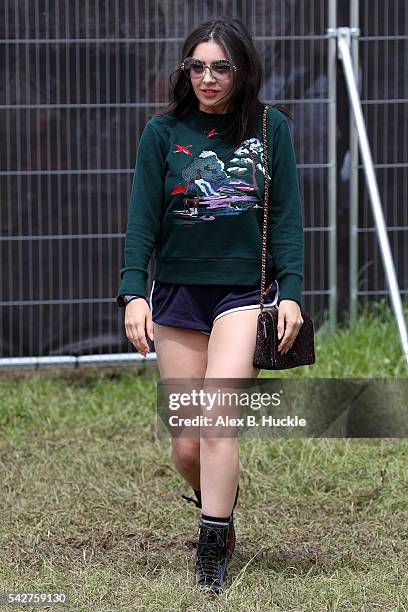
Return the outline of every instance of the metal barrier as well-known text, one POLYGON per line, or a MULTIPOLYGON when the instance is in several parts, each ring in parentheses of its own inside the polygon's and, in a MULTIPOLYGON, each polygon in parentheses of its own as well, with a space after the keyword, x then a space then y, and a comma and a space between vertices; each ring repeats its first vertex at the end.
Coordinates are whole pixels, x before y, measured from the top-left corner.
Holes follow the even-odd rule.
MULTIPOLYGON (((350 101, 350 105, 358 134, 361 155, 362 155, 365 174, 375 221, 377 234, 381 249, 381 253, 391 296, 392 304, 398 327, 402 349, 408 366, 408 340, 407 329, 393 259, 386 229, 386 225, 382 207, 370 148, 363 116, 353 68, 350 50, 352 36, 359 36, 361 31, 357 28, 341 27, 337 29, 328 29, 328 34, 338 39, 338 57, 342 63, 350 101)), ((354 253, 356 252, 356 237, 354 235, 351 245, 354 253)))
MULTIPOLYGON (((127 220, 127 208, 138 138, 151 112, 165 105, 168 76, 177 63, 180 46, 187 31, 211 16, 208 3, 173 1, 171 10, 158 0, 115 3, 73 0, 69 3, 49 3, 44 11, 40 0, 24 3, 5 0, 0 32, 4 86, 0 106, 4 121, 0 127, 2 152, 0 174, 2 201, 0 220, 0 339, 1 347, 0 368, 52 365, 112 362, 145 361, 126 340, 122 313, 114 301, 123 254, 123 241, 127 220)), ((336 327, 339 298, 337 169, 339 122, 347 119, 337 116, 337 41, 333 33, 339 19, 357 26, 360 8, 365 22, 382 23, 379 0, 350 1, 350 14, 344 15, 345 3, 321 0, 291 2, 259 0, 232 9, 230 3, 218 2, 212 6, 216 15, 226 10, 247 22, 265 65, 265 83, 261 95, 269 104, 283 103, 296 112, 293 130, 305 217, 305 266, 304 301, 317 326, 327 318, 332 330, 336 327)), ((371 228, 358 228, 355 141, 351 134, 351 250, 350 271, 351 312, 355 312, 358 297, 382 295, 385 290, 377 289, 379 272, 373 252, 374 271, 364 290, 358 290, 357 238, 368 235, 371 228)), ((403 213, 399 213, 396 230, 408 233, 403 213)), ((373 244, 364 253, 364 266, 369 258, 373 244)), ((151 287, 154 257, 148 270, 151 287)), ((391 24, 386 36, 393 39, 391 24)), ((368 126, 376 134, 377 123, 368 126)), ((404 260, 399 266, 404 276, 404 260)), ((400 96, 398 103, 408 102, 400 96)))

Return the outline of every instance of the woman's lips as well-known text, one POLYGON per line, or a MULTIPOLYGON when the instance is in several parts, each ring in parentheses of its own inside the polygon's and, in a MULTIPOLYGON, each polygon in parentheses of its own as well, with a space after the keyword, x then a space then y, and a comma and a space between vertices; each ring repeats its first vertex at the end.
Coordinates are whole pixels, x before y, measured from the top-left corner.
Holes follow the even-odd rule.
POLYGON ((214 97, 218 92, 219 91, 209 90, 201 90, 201 92, 204 96, 209 97, 214 97))

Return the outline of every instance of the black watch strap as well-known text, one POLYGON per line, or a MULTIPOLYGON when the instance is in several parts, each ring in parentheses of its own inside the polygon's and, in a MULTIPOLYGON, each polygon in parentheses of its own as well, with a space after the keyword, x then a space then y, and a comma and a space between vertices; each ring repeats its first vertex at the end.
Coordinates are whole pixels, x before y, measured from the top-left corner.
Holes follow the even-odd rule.
POLYGON ((126 306, 129 302, 133 300, 133 299, 140 298, 147 299, 143 296, 137 295, 119 295, 117 299, 119 306, 126 306))

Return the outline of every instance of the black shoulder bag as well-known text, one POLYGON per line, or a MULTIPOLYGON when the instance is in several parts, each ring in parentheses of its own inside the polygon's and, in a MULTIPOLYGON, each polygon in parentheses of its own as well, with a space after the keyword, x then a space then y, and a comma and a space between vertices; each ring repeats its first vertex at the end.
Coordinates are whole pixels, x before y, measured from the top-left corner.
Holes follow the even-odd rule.
POLYGON ((303 322, 291 348, 284 355, 277 350, 279 343, 277 331, 278 317, 278 307, 274 306, 272 310, 264 310, 265 274, 268 206, 269 192, 268 169, 267 124, 267 111, 269 107, 265 106, 263 113, 263 154, 265 178, 264 209, 262 249, 261 287, 260 306, 260 314, 258 315, 257 326, 256 345, 253 360, 253 367, 271 370, 278 370, 313 364, 315 360, 314 343, 314 329, 313 322, 308 313, 300 309, 303 322))

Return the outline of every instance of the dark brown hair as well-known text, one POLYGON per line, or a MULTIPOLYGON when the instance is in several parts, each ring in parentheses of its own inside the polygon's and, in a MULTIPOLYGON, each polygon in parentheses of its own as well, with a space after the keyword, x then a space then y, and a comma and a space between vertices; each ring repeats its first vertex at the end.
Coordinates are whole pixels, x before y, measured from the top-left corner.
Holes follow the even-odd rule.
MULTIPOLYGON (((192 56, 197 45, 203 42, 213 41, 221 45, 227 56, 237 67, 235 75, 235 83, 230 102, 229 108, 235 108, 235 117, 228 130, 224 132, 225 139, 238 146, 241 142, 247 138, 256 136, 257 120, 257 112, 266 104, 259 99, 259 92, 264 79, 263 66, 249 30, 240 20, 227 16, 222 16, 203 23, 191 32, 186 38, 183 45, 181 63, 184 58, 192 56)), ((198 109, 198 100, 190 81, 185 76, 179 67, 170 75, 170 101, 166 109, 156 114, 160 116, 173 110, 177 119, 181 120, 192 111, 198 109)), ((281 111, 289 118, 293 120, 291 113, 285 106, 278 104, 273 105, 281 111)))

